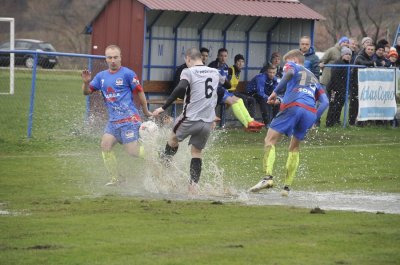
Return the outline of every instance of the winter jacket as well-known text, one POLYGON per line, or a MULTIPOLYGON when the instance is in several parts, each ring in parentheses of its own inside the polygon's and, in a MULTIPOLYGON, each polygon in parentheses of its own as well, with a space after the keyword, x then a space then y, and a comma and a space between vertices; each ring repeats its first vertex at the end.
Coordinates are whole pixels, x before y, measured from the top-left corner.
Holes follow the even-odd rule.
POLYGON ((304 67, 305 67, 309 70, 319 79, 320 74, 319 59, 317 55, 316 55, 313 47, 310 47, 309 51, 304 54, 305 58, 304 67))
MULTIPOLYGON (((321 62, 325 64, 329 64, 333 63, 341 58, 341 48, 339 44, 337 43, 336 45, 328 49, 323 56, 320 61, 321 62)), ((331 75, 331 71, 330 67, 324 67, 320 81, 320 83, 326 86, 329 83, 331 75)))

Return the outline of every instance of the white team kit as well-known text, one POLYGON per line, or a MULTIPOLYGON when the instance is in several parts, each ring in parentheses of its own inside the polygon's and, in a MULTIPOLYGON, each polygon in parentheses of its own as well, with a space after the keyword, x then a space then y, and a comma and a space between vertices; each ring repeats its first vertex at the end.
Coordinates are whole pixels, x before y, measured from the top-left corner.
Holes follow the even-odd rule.
POLYGON ((217 103, 217 88, 219 83, 224 83, 225 77, 221 76, 217 69, 215 69, 203 65, 199 66, 184 69, 181 74, 181 80, 184 79, 188 81, 190 85, 189 89, 186 93, 185 102, 182 115, 186 117, 189 120, 194 121, 201 120, 207 122, 212 122, 215 118, 215 107, 217 103))
POLYGON ((215 109, 217 102, 217 88, 220 82, 222 85, 225 81, 225 77, 221 76, 217 69, 211 68, 203 65, 199 65, 184 69, 181 74, 181 80, 185 78, 189 83, 185 96, 183 109, 182 113, 175 122, 173 131, 175 132, 178 139, 180 142, 190 135, 191 135, 190 143, 200 149, 203 149, 207 140, 214 120, 216 116, 215 109))

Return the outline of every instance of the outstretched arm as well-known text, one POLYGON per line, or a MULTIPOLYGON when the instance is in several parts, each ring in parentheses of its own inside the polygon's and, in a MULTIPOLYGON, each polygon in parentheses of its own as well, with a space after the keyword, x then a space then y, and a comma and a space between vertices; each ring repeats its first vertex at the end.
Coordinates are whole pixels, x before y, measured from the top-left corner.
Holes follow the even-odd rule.
POLYGON ((185 93, 186 89, 189 85, 189 84, 188 80, 184 79, 181 79, 180 81, 173 91, 167 99, 165 104, 161 107, 154 110, 153 115, 157 116, 158 115, 168 108, 179 96, 185 93))
POLYGON ((89 86, 91 79, 91 72, 86 69, 82 71, 81 75, 83 83, 82 84, 82 90, 84 95, 88 95, 92 93, 92 92, 89 87, 89 86))

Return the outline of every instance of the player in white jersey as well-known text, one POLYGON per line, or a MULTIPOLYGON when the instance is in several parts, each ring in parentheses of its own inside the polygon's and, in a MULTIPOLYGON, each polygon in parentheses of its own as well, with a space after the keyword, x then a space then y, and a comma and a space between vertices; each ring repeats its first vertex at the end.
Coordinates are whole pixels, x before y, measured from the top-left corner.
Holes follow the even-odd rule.
POLYGON ((191 48, 186 51, 185 56, 185 62, 189 68, 184 69, 181 74, 180 81, 166 101, 165 105, 155 110, 152 115, 158 115, 171 105, 182 92, 185 92, 184 104, 182 113, 175 121, 171 135, 166 145, 165 150, 160 156, 167 161, 171 160, 176 153, 180 142, 190 136, 189 144, 191 145, 190 184, 189 189, 195 188, 200 178, 202 165, 202 150, 205 146, 213 126, 213 123, 216 116, 215 109, 217 102, 217 89, 219 84, 225 83, 230 88, 230 84, 225 77, 221 76, 217 69, 211 68, 203 65, 201 54, 197 48, 191 48))

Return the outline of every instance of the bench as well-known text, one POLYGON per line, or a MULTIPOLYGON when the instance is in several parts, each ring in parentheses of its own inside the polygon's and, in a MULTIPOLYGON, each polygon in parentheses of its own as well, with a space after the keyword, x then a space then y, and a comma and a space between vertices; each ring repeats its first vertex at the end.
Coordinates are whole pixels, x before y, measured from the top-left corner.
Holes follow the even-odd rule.
MULTIPOLYGON (((144 81, 144 90, 146 97, 146 98, 148 105, 154 104, 155 105, 164 105, 169 94, 170 89, 173 84, 173 81, 150 81, 146 80, 148 81, 144 81), (158 98, 153 98, 156 97, 158 98)), ((182 99, 178 99, 173 102, 172 107, 171 114, 174 118, 175 120, 176 116, 176 106, 179 104, 183 104, 183 100, 182 99)))
MULTIPOLYGON (((146 80, 143 84, 146 97, 148 105, 154 104, 157 105, 164 105, 169 94, 170 89, 173 84, 173 81, 156 81, 146 80)), ((171 114, 175 119, 177 114, 176 111, 176 106, 183 104, 183 100, 179 99, 174 101, 172 107, 171 114)), ((221 117, 220 125, 221 127, 225 125, 225 104, 221 104, 220 113, 220 119, 221 117)), ((236 92, 245 92, 246 84, 248 82, 242 81, 238 84, 236 92)))

